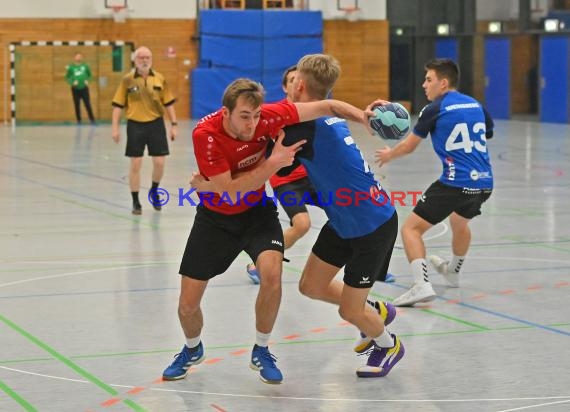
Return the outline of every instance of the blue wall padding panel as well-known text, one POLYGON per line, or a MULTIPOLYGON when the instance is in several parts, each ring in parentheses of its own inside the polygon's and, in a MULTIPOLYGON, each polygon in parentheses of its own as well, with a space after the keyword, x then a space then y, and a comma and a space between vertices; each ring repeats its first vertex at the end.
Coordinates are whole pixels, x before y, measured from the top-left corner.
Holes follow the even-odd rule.
POLYGON ((215 67, 225 67, 242 68, 246 70, 260 69, 263 56, 263 42, 258 38, 234 38, 215 35, 202 35, 200 43, 200 59, 204 62, 209 62, 208 66, 215 67))
POLYGON ((285 98, 285 94, 283 91, 281 83, 282 81, 282 75, 286 68, 282 69, 272 70, 267 70, 263 72, 262 77, 262 83, 264 86, 266 94, 265 99, 266 102, 274 102, 285 98))
POLYGON ((204 10, 200 12, 200 34, 215 34, 229 36, 254 37, 258 38, 263 36, 263 30, 264 12, 260 10, 213 10, 204 10))
POLYGON ((191 118, 200 118, 220 108, 223 92, 229 83, 240 77, 247 77, 262 83, 266 91, 266 101, 270 102, 285 98, 281 86, 281 80, 284 70, 293 65, 305 54, 321 53, 323 49, 322 42, 322 33, 323 25, 321 13, 312 11, 212 10, 200 11, 200 58, 199 65, 192 73, 192 91, 191 118))
POLYGON ((511 69, 511 39, 505 36, 491 36, 484 39, 485 44, 484 48, 485 52, 485 75, 487 79, 487 83, 485 87, 485 107, 494 119, 510 119, 511 113, 511 79, 510 75, 511 69))
POLYGON ((197 119, 217 110, 222 106, 222 99, 223 93, 228 84, 240 77, 246 77, 260 82, 262 79, 262 75, 261 71, 252 71, 250 72, 224 68, 195 68, 191 74, 192 97, 191 104, 191 113, 193 118, 197 119))
POLYGON ((569 59, 570 51, 570 36, 563 34, 559 35, 542 35, 540 39, 540 76, 542 80, 543 86, 540 91, 540 100, 539 118, 541 122, 569 123, 570 119, 570 85, 569 81, 570 65, 569 59))
POLYGON ((263 50, 263 66, 264 70, 270 70, 279 69, 284 70, 297 62, 302 57, 307 54, 322 53, 323 48, 322 43, 322 38, 318 37, 284 37, 282 38, 275 38, 265 39, 263 50))
POLYGON ((323 31, 323 22, 321 12, 315 11, 299 12, 301 11, 283 11, 279 12, 271 11, 265 13, 263 20, 263 36, 267 38, 272 37, 301 36, 321 36, 323 31))
POLYGON ((454 38, 438 38, 435 42, 435 58, 448 58, 454 60, 456 63, 458 60, 458 40, 454 38))

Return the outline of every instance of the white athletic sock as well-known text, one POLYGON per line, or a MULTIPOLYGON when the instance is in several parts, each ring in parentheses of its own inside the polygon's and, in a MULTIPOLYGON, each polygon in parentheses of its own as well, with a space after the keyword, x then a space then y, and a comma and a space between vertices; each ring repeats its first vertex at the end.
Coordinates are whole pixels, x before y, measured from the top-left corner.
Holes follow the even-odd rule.
POLYGON ((465 258, 465 256, 457 256, 453 255, 448 268, 449 272, 452 272, 459 273, 464 262, 465 258))
POLYGON ((186 345, 189 349, 193 349, 197 347, 199 344, 201 340, 200 336, 198 336, 194 338, 186 338, 186 345))
POLYGON ((387 329, 384 329, 383 333, 379 336, 375 338, 374 339, 378 346, 385 348, 390 348, 394 346, 394 341, 387 329))
POLYGON ((430 282, 427 273, 427 263, 425 258, 421 258, 414 260, 410 263, 415 284, 421 284, 424 282, 430 282))
POLYGON ((256 345, 263 347, 267 347, 270 337, 270 332, 269 334, 265 334, 258 331, 256 331, 256 342, 255 340, 256 345))

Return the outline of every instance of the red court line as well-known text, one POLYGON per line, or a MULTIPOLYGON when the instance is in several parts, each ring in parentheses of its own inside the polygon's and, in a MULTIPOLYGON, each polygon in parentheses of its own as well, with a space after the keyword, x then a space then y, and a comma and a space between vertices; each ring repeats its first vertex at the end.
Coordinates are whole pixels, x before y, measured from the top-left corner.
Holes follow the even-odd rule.
POLYGON ((212 364, 217 363, 223 360, 223 358, 209 358, 204 361, 204 364, 212 364))
POLYGON ((129 394, 133 394, 131 395, 137 394, 148 388, 142 387, 135 387, 127 392, 129 394))
POLYGON ((352 325, 348 322, 344 321, 345 322, 341 322, 337 325, 343 327, 350 326, 352 325))
POLYGON ((564 287, 570 285, 570 282, 562 281, 563 282, 559 282, 555 284, 555 287, 560 288, 560 287, 564 287))
POLYGON ((323 332, 327 331, 327 328, 321 327, 319 328, 310 329, 310 332, 317 333, 323 332))
POLYGON ((112 398, 108 400, 100 404, 102 405, 100 406, 107 407, 111 406, 121 401, 121 398, 112 398))
POLYGON ((511 294, 515 293, 515 290, 511 289, 507 289, 507 290, 500 291, 497 293, 505 295, 507 294, 511 294))
POLYGON ((226 410, 219 406, 215 404, 211 404, 210 406, 211 406, 216 410, 220 412, 226 412, 226 410))
POLYGON ((249 350, 245 349, 239 349, 241 350, 237 350, 229 353, 232 355, 234 355, 236 356, 244 354, 249 352, 249 350))
POLYGON ((487 295, 483 293, 479 294, 478 294, 471 296, 471 299, 478 300, 483 299, 487 297, 487 295))
POLYGON ((543 288, 543 286, 539 285, 532 285, 527 288, 528 291, 534 291, 539 290, 543 288))
POLYGON ((294 334, 290 335, 283 337, 284 338, 282 339, 291 340, 297 339, 301 337, 301 335, 297 334, 294 334))
POLYGON ((449 300, 444 303, 448 304, 455 304, 460 303, 460 300, 456 299, 452 300, 449 300))

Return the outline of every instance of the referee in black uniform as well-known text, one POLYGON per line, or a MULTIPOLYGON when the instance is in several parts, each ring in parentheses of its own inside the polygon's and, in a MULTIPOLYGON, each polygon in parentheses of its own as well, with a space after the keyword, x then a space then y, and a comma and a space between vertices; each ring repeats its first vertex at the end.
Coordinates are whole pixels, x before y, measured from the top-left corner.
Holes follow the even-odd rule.
POLYGON ((120 139, 120 132, 119 127, 122 109, 126 109, 127 127, 127 142, 125 155, 131 158, 129 174, 129 183, 133 202, 132 213, 139 216, 142 212, 142 207, 139 200, 140 178, 140 172, 145 146, 148 147, 148 153, 152 158, 153 162, 152 179, 152 186, 149 193, 155 210, 161 210, 160 201, 156 192, 164 172, 165 156, 169 154, 167 131, 163 117, 166 110, 170 121, 170 137, 173 141, 177 134, 176 114, 174 108, 175 99, 163 75, 151 69, 152 63, 152 52, 146 47, 139 47, 134 53, 135 68, 124 76, 112 100, 112 138, 117 144, 120 139))

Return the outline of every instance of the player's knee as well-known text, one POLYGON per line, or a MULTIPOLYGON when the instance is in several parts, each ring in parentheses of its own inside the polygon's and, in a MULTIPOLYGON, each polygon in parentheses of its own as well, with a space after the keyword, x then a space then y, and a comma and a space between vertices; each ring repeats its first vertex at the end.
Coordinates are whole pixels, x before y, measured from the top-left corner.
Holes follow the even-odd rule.
POLYGON ((178 307, 178 313, 180 318, 186 318, 190 317, 196 313, 199 309, 200 307, 199 303, 189 302, 191 301, 186 300, 181 297, 178 307))
POLYGON ((341 304, 339 307, 338 312, 341 318, 346 321, 353 324, 355 323, 355 319, 358 317, 358 313, 352 309, 348 308, 345 306, 341 304))
POLYGON ((296 231, 299 237, 303 236, 309 231, 311 224, 310 219, 308 215, 308 213, 300 213, 296 215, 295 215, 292 221, 294 230, 296 231))
POLYGON ((273 267, 268 268, 262 267, 258 267, 257 269, 259 273, 260 278, 262 287, 267 288, 275 289, 280 288, 281 284, 281 273, 282 273, 281 269, 277 267, 273 268, 273 267))
POLYGON ((315 284, 309 281, 304 277, 302 277, 299 283, 299 290, 301 294, 310 298, 314 299, 318 299, 319 295, 319 291, 315 284))

